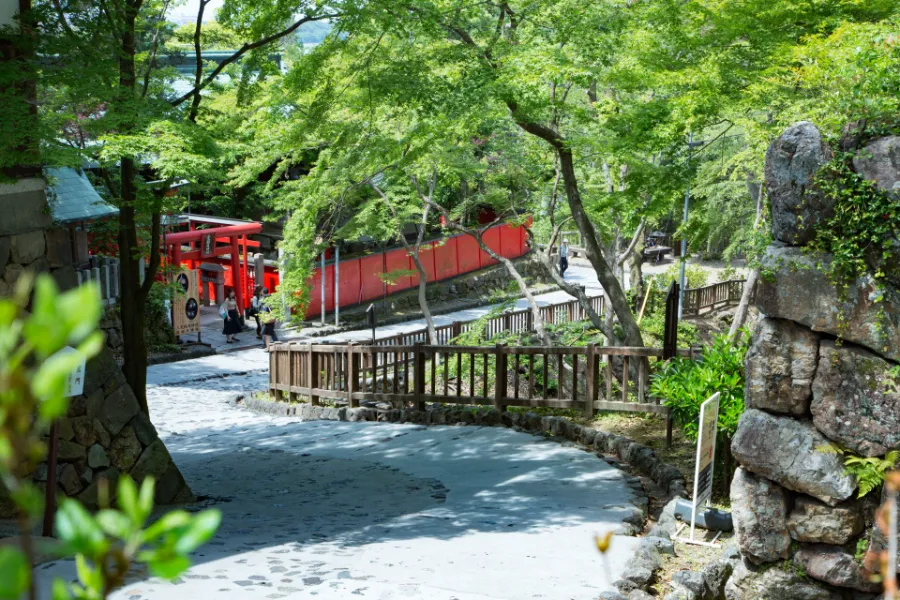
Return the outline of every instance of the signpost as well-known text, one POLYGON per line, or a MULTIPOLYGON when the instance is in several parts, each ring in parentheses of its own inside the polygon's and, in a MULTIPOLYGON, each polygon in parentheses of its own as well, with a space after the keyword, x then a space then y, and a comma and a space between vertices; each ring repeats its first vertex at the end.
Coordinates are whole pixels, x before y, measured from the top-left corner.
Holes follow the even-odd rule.
MULTIPOLYGON (((58 419, 52 423, 49 435, 48 466, 45 494, 45 502, 44 517, 42 529, 42 536, 51 537, 53 530, 53 521, 55 516, 56 476, 59 434, 58 429, 58 419)), ((65 396, 70 397, 81 395, 84 390, 86 367, 86 361, 82 355, 79 363, 69 376, 66 385, 65 396)), ((74 347, 66 346, 56 354, 60 355, 79 353, 74 347)))
POLYGON ((192 333, 200 334, 199 291, 199 270, 188 270, 179 273, 174 277, 182 292, 176 295, 173 302, 172 316, 173 328, 176 336, 192 333))
POLYGON ((712 493, 717 429, 720 394, 716 393, 704 402, 701 406, 695 468, 690 530, 690 538, 676 538, 683 542, 702 545, 714 545, 721 532, 717 533, 713 541, 709 543, 695 540, 695 531, 697 512, 707 505, 712 493))

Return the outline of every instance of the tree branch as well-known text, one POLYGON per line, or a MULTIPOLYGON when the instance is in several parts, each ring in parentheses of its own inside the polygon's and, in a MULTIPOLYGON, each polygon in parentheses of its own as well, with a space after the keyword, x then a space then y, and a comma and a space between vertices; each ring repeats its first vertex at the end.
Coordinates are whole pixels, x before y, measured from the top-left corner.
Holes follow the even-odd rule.
POLYGON ((638 227, 637 228, 631 241, 627 248, 617 257, 616 262, 617 266, 621 266, 632 253, 642 235, 646 222, 646 218, 642 218, 638 227))
POLYGON ((305 23, 341 17, 342 13, 333 13, 312 17, 304 17, 295 22, 286 29, 251 43, 246 43, 233 54, 224 60, 197 86, 171 102, 171 106, 178 106, 193 96, 197 95, 211 83, 212 83, 225 67, 235 62, 248 52, 255 49, 259 48, 288 35, 296 30, 305 23))
POLYGON ((151 245, 148 268, 146 272, 144 281, 140 289, 140 293, 146 298, 151 290, 160 262, 161 213, 158 208, 151 213, 152 224, 151 225, 151 245))
POLYGON ((163 21, 169 5, 169 0, 165 0, 159 15, 153 37, 151 50, 143 80, 141 98, 145 98, 149 87, 149 81, 158 50, 160 27, 163 21))
MULTIPOLYGON (((203 65, 201 45, 201 36, 204 12, 209 0, 200 0, 198 10, 193 38, 196 65, 195 68, 195 78, 194 86, 197 90, 201 84, 203 69, 203 65)), ((195 122, 199 108, 200 96, 199 92, 193 96, 191 107, 188 116, 189 121, 195 122)))

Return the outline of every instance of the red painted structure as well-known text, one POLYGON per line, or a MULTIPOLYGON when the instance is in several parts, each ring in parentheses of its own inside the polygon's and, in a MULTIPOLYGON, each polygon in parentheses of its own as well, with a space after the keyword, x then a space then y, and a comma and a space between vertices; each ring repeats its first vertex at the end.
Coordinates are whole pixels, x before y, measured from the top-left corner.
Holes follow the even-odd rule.
MULTIPOLYGON (((380 275, 400 270, 412 271, 416 268, 411 258, 402 247, 379 253, 340 261, 339 299, 341 307, 355 305, 417 286, 419 282, 419 274, 401 277, 394 285, 385 285, 380 275)), ((466 233, 426 244, 420 254, 427 276, 427 281, 441 281, 496 264, 496 260, 479 248, 475 240, 466 233)), ((502 224, 488 229, 483 236, 486 245, 498 254, 506 258, 516 258, 528 253, 525 227, 502 224)), ((322 286, 321 267, 317 267, 310 281, 310 302, 306 317, 311 318, 321 313, 321 292, 322 286)), ((334 261, 325 264, 325 312, 334 312, 334 261)))
MULTIPOLYGON (((262 224, 254 222, 203 229, 195 229, 195 223, 202 222, 202 217, 189 221, 190 231, 172 233, 165 236, 166 252, 170 264, 181 264, 193 269, 200 262, 213 262, 230 266, 225 275, 225 285, 234 289, 238 306, 245 307, 249 305, 250 295, 245 293, 249 285, 249 276, 248 247, 259 247, 259 243, 248 239, 247 235, 262 232, 262 224), (189 245, 189 251, 183 251, 183 245, 189 245)), ((211 291, 206 288, 204 295, 211 291)))
MULTIPOLYGON (((166 253, 170 264, 181 264, 190 269, 198 268, 201 263, 215 263, 225 267, 224 284, 226 289, 234 289, 239 306, 248 307, 254 285, 263 285, 273 292, 277 290, 280 282, 277 269, 269 264, 265 266, 264 281, 256 283, 248 258, 248 248, 259 248, 260 243, 246 237, 262 230, 262 225, 254 221, 196 230, 196 224, 218 224, 236 221, 190 214, 187 219, 190 230, 170 233, 165 237, 166 253)), ((340 261, 340 307, 352 306, 415 287, 419 282, 419 275, 404 276, 388 286, 381 276, 398 270, 415 271, 415 265, 404 248, 395 249, 340 261)), ((425 244, 420 254, 428 281, 441 281, 497 264, 496 260, 479 248, 477 242, 469 235, 461 234, 425 244)), ((517 258, 527 253, 527 237, 524 227, 502 224, 489 228, 483 235, 484 242, 496 253, 507 258, 517 258)), ((322 306, 321 291, 322 284, 321 267, 317 267, 310 279, 310 301, 306 317, 311 318, 320 314, 322 306)), ((325 264, 325 312, 333 312, 335 308, 334 259, 325 264)), ((204 298, 212 297, 212 284, 205 284, 202 291, 204 298)), ((326 258, 333 255, 326 251, 326 258)))

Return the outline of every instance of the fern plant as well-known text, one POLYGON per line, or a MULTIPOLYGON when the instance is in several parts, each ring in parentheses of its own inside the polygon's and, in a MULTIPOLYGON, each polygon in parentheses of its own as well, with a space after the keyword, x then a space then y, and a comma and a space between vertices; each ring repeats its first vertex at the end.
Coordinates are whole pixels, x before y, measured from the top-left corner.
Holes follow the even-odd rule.
POLYGON ((900 451, 890 451, 883 457, 861 457, 854 454, 849 450, 833 444, 827 444, 818 449, 823 452, 837 454, 844 457, 844 473, 857 479, 859 487, 858 498, 862 498, 881 487, 884 483, 887 472, 893 470, 900 460, 900 451))

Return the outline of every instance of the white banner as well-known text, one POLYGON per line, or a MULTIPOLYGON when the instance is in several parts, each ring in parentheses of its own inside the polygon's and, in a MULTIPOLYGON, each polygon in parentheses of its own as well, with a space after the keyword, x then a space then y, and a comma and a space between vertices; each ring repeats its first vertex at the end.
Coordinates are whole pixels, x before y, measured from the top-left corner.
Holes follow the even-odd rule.
POLYGON ((697 512, 712 496, 715 452, 720 393, 716 393, 701 405, 694 479, 693 505, 691 529, 692 540, 697 512))

